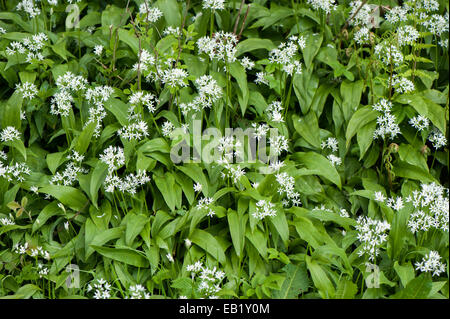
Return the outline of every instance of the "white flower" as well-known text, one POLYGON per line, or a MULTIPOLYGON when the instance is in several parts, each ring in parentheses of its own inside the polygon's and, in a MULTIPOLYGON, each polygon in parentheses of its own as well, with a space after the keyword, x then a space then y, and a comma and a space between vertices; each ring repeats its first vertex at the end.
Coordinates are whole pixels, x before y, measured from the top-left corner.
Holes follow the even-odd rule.
POLYGON ((192 244, 192 241, 187 238, 185 240, 185 244, 187 248, 190 248, 192 244))
POLYGON ((351 1, 350 5, 352 9, 351 10, 349 14, 349 17, 353 17, 351 21, 350 20, 350 25, 372 27, 373 25, 372 11, 371 7, 367 4, 362 5, 362 1, 358 0, 356 0, 352 2, 351 1))
POLYGON ((147 123, 144 121, 139 121, 124 126, 120 129, 118 130, 118 134, 121 138, 129 140, 138 140, 138 141, 145 137, 149 136, 147 123))
POLYGON ((407 21, 408 8, 406 7, 405 7, 398 6, 394 7, 385 14, 385 19, 392 24, 399 22, 406 21, 407 21))
POLYGON ((172 69, 164 70, 164 71, 161 78, 162 83, 163 83, 173 88, 186 87, 187 85, 187 81, 188 73, 186 70, 178 68, 174 68, 172 69))
POLYGON ((390 224, 385 221, 378 221, 365 216, 359 216, 357 220, 357 224, 355 227, 358 232, 357 238, 361 241, 362 245, 362 249, 358 253, 359 257, 365 254, 369 254, 369 260, 372 261, 377 257, 379 253, 379 249, 383 243, 387 241, 387 236, 386 232, 390 229, 390 224))
POLYGON ((375 201, 382 202, 383 202, 387 199, 386 198, 382 192, 381 191, 377 191, 374 193, 375 201))
POLYGON ((417 115, 417 116, 410 119, 409 123, 415 128, 420 131, 427 129, 429 125, 429 119, 421 115, 417 115))
POLYGON ((144 3, 140 5, 139 9, 139 13, 143 15, 147 14, 146 20, 147 19, 150 23, 154 23, 158 20, 163 16, 163 13, 156 7, 150 8, 147 1, 144 2, 144 3))
POLYGON ((392 79, 392 86, 394 87, 396 92, 401 93, 409 93, 414 91, 415 90, 415 86, 413 82, 409 80, 404 77, 401 77, 397 75, 394 75, 392 79))
POLYGON ((0 222, 3 226, 14 225, 15 225, 15 222, 13 220, 6 217, 4 218, 0 218, 0 222))
POLYGON ((217 10, 223 10, 224 8, 224 0, 203 0, 202 4, 202 8, 204 9, 217 10))
POLYGON ((342 161, 341 158, 336 156, 332 154, 331 154, 327 156, 327 158, 331 163, 333 166, 337 166, 341 165, 342 161))
POLYGON ((52 99, 51 100, 51 106, 50 113, 55 115, 59 115, 65 117, 69 116, 70 111, 72 108, 73 97, 72 96, 68 91, 64 90, 61 91, 56 93, 55 93, 52 99))
POLYGON ((276 210, 274 209, 275 205, 269 201, 265 200, 261 200, 256 203, 256 211, 252 214, 254 218, 261 220, 268 216, 272 217, 276 215, 276 210))
POLYGON ((210 59, 216 59, 224 62, 231 63, 236 60, 236 46, 238 42, 237 36, 232 33, 221 31, 217 31, 212 38, 208 37, 204 37, 200 38, 197 42, 197 46, 200 54, 205 53, 209 55, 210 59))
POLYGON ((283 206, 287 206, 290 203, 295 206, 299 206, 301 203, 300 199, 300 195, 299 193, 295 191, 295 179, 291 176, 290 176, 285 172, 281 173, 276 174, 276 179, 280 186, 278 189, 278 193, 282 195, 285 194, 288 200, 289 201, 285 202, 283 206))
POLYGON ((33 0, 22 0, 22 1, 18 3, 16 9, 19 10, 26 12, 29 16, 31 18, 33 18, 39 15, 41 11, 38 6, 38 5, 35 4, 33 0))
POLYGON ((6 142, 10 141, 19 140, 20 138, 20 133, 16 128, 12 126, 8 126, 0 132, 0 139, 2 142, 6 142))
POLYGON ((419 33, 414 27, 410 25, 405 25, 407 26, 402 26, 397 29, 397 32, 398 42, 400 46, 409 45, 413 45, 419 37, 419 33))
POLYGON ((35 97, 38 93, 38 91, 36 85, 32 83, 28 82, 24 82, 22 85, 18 84, 16 84, 16 90, 20 93, 22 94, 23 98, 27 99, 31 99, 35 97))
POLYGON ((399 49, 396 46, 388 44, 384 42, 380 43, 375 46, 375 54, 381 61, 384 65, 388 66, 392 64, 396 67, 400 66, 403 62, 404 60, 403 55, 399 49))
POLYGON ((103 154, 100 155, 100 160, 108 165, 109 171, 110 172, 111 172, 118 169, 124 165, 125 163, 125 158, 124 154, 123 149, 119 147, 109 146, 108 148, 104 150, 103 154))
POLYGON ((346 209, 342 208, 341 210, 340 208, 340 214, 339 212, 340 217, 347 218, 351 217, 350 216, 346 209))
POLYGON ((104 47, 101 45, 96 45, 94 48, 94 54, 98 56, 101 56, 104 47))
POLYGON ((430 253, 425 255, 421 262, 416 262, 415 267, 416 265, 416 270, 419 270, 423 272, 431 272, 433 276, 438 276, 446 271, 446 264, 440 262, 441 257, 437 251, 430 251, 430 253))
POLYGON ((336 138, 330 137, 325 141, 322 141, 321 144, 321 148, 324 149, 328 148, 332 150, 332 152, 337 152, 338 150, 338 141, 336 138))
POLYGON ((252 61, 247 57, 243 57, 240 61, 241 65, 247 70, 252 70, 256 64, 252 61))
POLYGON ((271 150, 272 151, 273 151, 276 156, 280 155, 283 151, 287 151, 289 150, 288 141, 286 137, 281 135, 279 136, 274 136, 269 138, 269 142, 271 150))
POLYGON ((162 132, 163 136, 170 136, 173 131, 174 131, 175 127, 170 121, 166 121, 162 126, 162 132))
POLYGON ((257 77, 254 82, 257 84, 261 84, 260 83, 267 85, 269 84, 268 80, 265 79, 265 75, 267 75, 263 72, 258 72, 257 74, 256 72, 256 77, 257 77))
POLYGON ((364 26, 365 27, 360 28, 356 33, 355 31, 354 38, 355 42, 360 45, 366 44, 369 42, 370 38, 370 32, 368 28, 364 26))
POLYGON ((434 128, 428 137, 428 139, 433 145, 436 149, 438 149, 446 145, 447 145, 447 141, 445 137, 438 129, 434 128))
POLYGON ((336 9, 335 0, 307 0, 307 3, 311 5, 315 10, 319 10, 319 9, 323 10, 326 14, 329 14, 331 11, 336 9))
POLYGON ((200 192, 202 189, 202 185, 199 183, 195 183, 194 187, 194 191, 196 192, 200 192))
POLYGON ((172 255, 173 254, 167 253, 166 256, 169 261, 169 262, 173 263, 174 261, 174 259, 172 255))

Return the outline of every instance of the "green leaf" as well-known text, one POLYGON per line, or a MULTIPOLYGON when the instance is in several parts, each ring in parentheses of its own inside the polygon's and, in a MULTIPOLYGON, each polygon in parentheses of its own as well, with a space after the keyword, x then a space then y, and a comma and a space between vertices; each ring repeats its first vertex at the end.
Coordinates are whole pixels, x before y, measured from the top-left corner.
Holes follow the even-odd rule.
POLYGON ((236 57, 240 56, 244 53, 260 49, 271 50, 275 48, 277 48, 276 47, 270 39, 254 38, 249 38, 238 43, 236 47, 236 57))
POLYGON ((21 94, 17 89, 10 97, 6 103, 2 107, 0 111, 1 117, 1 121, 3 129, 8 126, 12 126, 19 130, 20 130, 21 126, 21 121, 20 116, 22 107, 23 99, 21 94))
POLYGON ((51 195, 57 199, 62 203, 67 206, 76 211, 82 211, 88 203, 88 200, 82 192, 78 189, 69 186, 57 185, 49 185, 43 187, 39 189, 39 192, 51 195))
POLYGON ((177 1, 175 0, 157 0, 156 5, 162 12, 165 19, 167 23, 167 26, 180 27, 181 27, 182 19, 177 1))
POLYGON ((371 106, 364 106, 356 111, 351 118, 348 124, 346 132, 346 148, 348 148, 350 144, 352 138, 362 127, 371 122, 376 120, 377 116, 378 116, 377 112, 373 110, 371 106))
POLYGON ((98 161, 92 173, 90 183, 90 197, 92 202, 96 208, 98 208, 97 203, 98 196, 98 192, 106 177, 108 173, 108 166, 104 163, 100 161, 98 161))
POLYGON ((306 66, 309 70, 311 68, 312 62, 314 58, 317 54, 321 46, 323 40, 323 36, 321 33, 311 34, 313 33, 308 33, 305 37, 305 42, 306 44, 304 49, 302 49, 303 57, 306 66))
POLYGON ((415 273, 414 268, 411 264, 410 262, 402 266, 397 262, 399 261, 395 261, 394 266, 394 268, 399 277, 402 284, 405 288, 407 286, 409 282, 415 278, 415 273))
POLYGON ((127 113, 128 108, 127 104, 126 104, 120 100, 115 98, 110 98, 104 103, 105 109, 111 112, 122 126, 128 124, 127 113))
POLYGON ((209 196, 209 189, 207 180, 202 170, 198 165, 192 164, 187 163, 182 166, 176 166, 176 168, 192 179, 195 183, 200 183, 202 186, 202 191, 205 196, 209 196))
POLYGON ((57 152, 55 153, 51 153, 47 154, 46 158, 47 166, 52 173, 53 174, 54 174, 61 163, 61 159, 62 159, 65 153, 66 152, 57 152))
POLYGON ((95 245, 90 245, 92 248, 103 256, 123 263, 137 267, 146 268, 150 265, 146 258, 136 251, 132 249, 124 247, 117 247, 112 248, 99 246, 95 245))
POLYGON ((396 177, 401 177, 416 180, 427 183, 435 182, 437 183, 438 182, 430 173, 419 167, 402 162, 395 162, 393 171, 396 177))
POLYGON ((347 279, 345 279, 339 281, 337 287, 336 294, 335 298, 338 299, 354 299, 354 298, 358 291, 358 288, 356 284, 351 281, 347 279))
POLYGON ((32 232, 34 232, 44 225, 45 225, 46 221, 53 216, 62 214, 64 213, 61 208, 58 207, 58 205, 57 201, 54 201, 47 205, 43 208, 34 222, 32 228, 32 232))
POLYGON ((317 149, 319 149, 321 144, 320 139, 320 130, 316 114, 311 109, 306 116, 300 117, 294 114, 292 117, 293 124, 295 129, 306 141, 317 149))
POLYGON ((132 242, 136 237, 142 231, 149 219, 148 217, 142 214, 138 214, 138 215, 131 213, 126 216, 126 224, 125 241, 128 246, 132 246, 132 242))
POLYGON ((341 189, 341 182, 340 177, 334 166, 330 162, 330 161, 323 156, 317 153, 313 152, 301 153, 303 152, 298 152, 293 154, 293 158, 297 159, 301 163, 309 170, 314 171, 314 174, 320 175, 333 183, 338 186, 339 189, 341 189))
POLYGON ((307 267, 310 273, 315 286, 318 290, 322 298, 327 299, 335 297, 335 288, 334 286, 321 266, 309 256, 305 254, 305 259, 307 267))
POLYGON ((343 100, 341 107, 344 117, 345 121, 348 122, 353 113, 358 110, 360 103, 362 94, 364 87, 364 80, 359 80, 355 82, 351 82, 347 80, 341 83, 340 92, 343 100))
POLYGON ((247 221, 246 215, 244 216, 239 216, 236 211, 230 209, 227 214, 227 218, 229 226, 229 229, 233 245, 237 256, 241 257, 244 248, 245 240, 245 229, 247 221))
POLYGON ((310 110, 313 99, 316 91, 319 85, 319 79, 317 75, 313 72, 312 68, 309 70, 305 70, 300 74, 296 74, 293 76, 294 86, 293 84, 294 91, 298 99, 302 113, 305 114, 310 110))
POLYGON ((373 121, 365 125, 360 129, 357 132, 357 140, 360 152, 360 156, 359 160, 362 160, 373 141, 373 134, 375 130, 377 125, 376 121, 373 121))
POLYGON ((85 127, 81 133, 76 139, 76 142, 74 139, 75 146, 75 150, 80 154, 85 154, 91 142, 91 140, 95 130, 96 124, 95 122, 92 122, 85 127))
POLYGON ((301 263, 300 265, 296 265, 290 264, 286 265, 282 270, 286 273, 286 277, 282 285, 281 289, 273 292, 273 298, 280 299, 294 299, 298 298, 298 295, 308 290, 309 284, 308 276, 306 268, 305 263, 301 263))
POLYGON ((237 61, 235 61, 229 65, 231 74, 236 80, 238 84, 240 91, 238 94, 238 98, 241 110, 242 116, 244 116, 248 104, 249 96, 249 90, 247 84, 247 78, 245 70, 241 64, 237 61))
POLYGON ((175 210, 176 201, 176 195, 174 191, 175 185, 175 180, 173 176, 170 172, 166 172, 164 176, 165 177, 156 176, 158 175, 153 175, 153 179, 154 179, 156 185, 162 194, 165 201, 168 206, 172 211, 175 210))
POLYGON ((192 242, 197 245, 208 253, 222 264, 224 265, 226 261, 225 253, 221 246, 215 237, 208 232, 200 229, 195 229, 189 237, 192 242))
POLYGON ((406 287, 391 297, 393 299, 427 299, 432 288, 432 281, 423 274, 422 273, 419 277, 415 278, 408 283, 406 287))

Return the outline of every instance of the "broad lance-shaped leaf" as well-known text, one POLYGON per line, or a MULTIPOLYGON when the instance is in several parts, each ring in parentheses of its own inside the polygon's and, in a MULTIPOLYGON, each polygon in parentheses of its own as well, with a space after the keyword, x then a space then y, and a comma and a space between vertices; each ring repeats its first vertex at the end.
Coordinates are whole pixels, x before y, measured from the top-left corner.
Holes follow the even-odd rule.
POLYGON ((254 38, 249 38, 238 43, 236 47, 236 57, 238 57, 244 53, 255 50, 262 49, 269 50, 269 51, 275 48, 277 48, 276 47, 270 39, 254 38))
POLYGON ((50 185, 39 188, 39 192, 51 195, 60 201, 60 202, 74 210, 78 211, 82 211, 88 203, 88 200, 83 193, 83 192, 78 189, 69 186, 57 185, 50 185))
POLYGON ((131 213, 126 216, 126 224, 125 241, 127 245, 132 246, 132 242, 136 237, 142 230, 145 226, 145 224, 149 221, 148 217, 142 214, 137 215, 131 213))
POLYGON ((294 154, 293 153, 293 157, 298 160, 301 164, 305 165, 307 169, 315 171, 315 174, 322 176, 336 185, 341 189, 341 181, 340 176, 335 168, 328 159, 321 155, 317 153, 313 152, 301 153, 303 152, 298 152, 294 154))
POLYGON ((313 146, 318 149, 320 148, 320 130, 316 114, 312 111, 309 111, 307 115, 300 117, 294 114, 292 117, 293 124, 295 129, 307 142, 313 146))
POLYGON ((98 208, 97 203, 98 196, 98 192, 108 173, 108 166, 104 163, 100 161, 98 161, 92 173, 90 183, 90 197, 92 202, 96 208, 98 208))
POLYGON ((346 148, 348 148, 350 144, 352 138, 362 127, 371 122, 376 120, 378 113, 374 110, 373 110, 371 106, 366 106, 359 109, 354 113, 349 122, 347 127, 346 136, 346 148))
POLYGON ((136 251, 132 249, 124 247, 115 247, 113 248, 94 245, 90 245, 93 249, 105 257, 125 263, 136 267, 147 268, 149 265, 148 259, 136 251))
POLYGON ((320 265, 308 255, 305 255, 305 259, 307 267, 311 275, 315 287, 319 290, 319 294, 320 294, 322 298, 327 299, 334 298, 335 294, 335 288, 324 270, 321 265, 320 265))
POLYGON ((245 230, 247 215, 243 216, 239 216, 236 211, 229 209, 227 216, 229 227, 231 237, 234 248, 237 256, 241 257, 244 248, 245 238, 245 230))
POLYGON ((33 224, 32 228, 32 232, 34 232, 44 225, 45 225, 46 221, 53 216, 57 215, 62 214, 64 213, 62 209, 58 206, 58 201, 54 201, 44 207, 41 211, 33 224))
POLYGON ((208 232, 200 229, 195 229, 189 237, 192 242, 200 247, 216 259, 222 264, 225 264, 226 258, 224 252, 222 248, 218 242, 215 237, 208 232))
POLYGON ((304 262, 300 265, 287 264, 282 270, 286 273, 286 277, 279 291, 274 291, 273 297, 277 299, 296 299, 300 293, 308 291, 309 281, 307 272, 304 262))
POLYGON ((230 71, 231 75, 235 78, 238 84, 240 91, 238 94, 238 98, 241 110, 242 115, 244 115, 247 108, 249 97, 249 90, 247 84, 247 79, 245 70, 240 63, 236 61, 236 62, 230 64, 230 71))

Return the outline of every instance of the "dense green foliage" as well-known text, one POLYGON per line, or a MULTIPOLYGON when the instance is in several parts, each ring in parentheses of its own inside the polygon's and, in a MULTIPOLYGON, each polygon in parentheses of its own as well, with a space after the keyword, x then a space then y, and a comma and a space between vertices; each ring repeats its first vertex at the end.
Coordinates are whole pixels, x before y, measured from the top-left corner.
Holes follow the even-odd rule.
POLYGON ((448 0, 397 1, 393 0, 353 1, 344 0, 214 1, 94 1, 2 0, 0 4, 0 296, 6 298, 215 298, 449 298, 448 172, 449 166, 448 135, 449 107, 448 0), (259 142, 257 153, 272 157, 270 163, 263 159, 247 160, 251 150, 245 138, 241 144, 226 135, 228 128, 252 129, 259 142), (211 139, 197 135, 207 128, 217 128, 211 139), (183 149, 192 151, 183 161, 176 160, 183 149))

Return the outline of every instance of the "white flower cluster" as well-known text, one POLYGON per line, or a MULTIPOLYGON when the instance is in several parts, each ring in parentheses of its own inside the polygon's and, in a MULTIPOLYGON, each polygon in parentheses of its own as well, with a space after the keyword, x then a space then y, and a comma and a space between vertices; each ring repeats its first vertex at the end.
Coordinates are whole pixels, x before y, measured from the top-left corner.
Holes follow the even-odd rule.
POLYGON ((432 273, 432 276, 438 276, 446 271, 446 265, 445 263, 441 263, 441 257, 437 251, 431 251, 423 257, 422 261, 418 262, 415 263, 416 269, 416 270, 420 270, 422 272, 428 272, 432 273))
POLYGON ((273 155, 278 156, 284 151, 289 151, 288 140, 285 136, 281 135, 270 136, 269 141, 271 154, 275 154, 273 155))
POLYGON ((104 182, 105 190, 107 192, 113 192, 117 189, 124 194, 126 192, 132 195, 136 194, 137 188, 144 185, 150 181, 150 177, 147 174, 145 170, 143 171, 139 170, 136 174, 132 173, 128 174, 123 178, 118 177, 118 176, 111 173, 107 176, 104 182))
POLYGON ((125 158, 123 148, 114 146, 110 146, 104 150, 103 154, 100 155, 100 160, 106 164, 108 165, 108 169, 110 174, 121 167, 125 164, 125 158))
POLYGON ((179 88, 185 87, 188 85, 187 80, 187 78, 189 75, 187 71, 183 69, 179 68, 170 68, 172 69, 167 69, 163 71, 161 78, 160 77, 161 82, 169 86, 169 87, 178 89, 179 88))
POLYGON ((47 35, 44 33, 39 33, 31 36, 31 38, 29 37, 24 38, 21 42, 14 41, 10 43, 6 50, 6 55, 15 55, 16 53, 23 54, 27 54, 26 62, 31 63, 35 61, 42 61, 44 58, 42 51, 48 39, 47 35))
POLYGON ((358 0, 354 1, 350 3, 351 10, 349 14, 349 17, 353 17, 351 21, 350 20, 350 25, 357 26, 361 26, 372 27, 373 21, 373 19, 371 15, 372 11, 371 7, 367 4, 362 5, 362 1, 358 0), (360 10, 357 12, 358 8, 360 10))
POLYGON ((298 37, 296 36, 291 36, 288 41, 281 43, 278 47, 274 49, 269 52, 269 61, 274 64, 279 65, 284 72, 291 76, 295 73, 296 74, 302 74, 302 65, 296 56, 299 50, 300 49, 304 49, 306 45, 305 40, 303 36, 298 37))
POLYGON ((202 4, 202 8, 204 9, 217 10, 223 10, 224 8, 224 0, 203 0, 202 4))
POLYGON ((2 162, 0 162, 0 177, 2 177, 8 180, 8 181, 23 182, 25 179, 25 175, 30 175, 31 171, 25 163, 15 163, 12 165, 4 166, 2 162))
MULTIPOLYGON (((245 170, 241 169, 240 165, 233 166, 233 165, 224 161, 223 163, 224 169, 225 167, 225 172, 221 172, 221 174, 222 178, 226 179, 227 178, 231 178, 236 185, 239 181, 241 177, 245 175, 245 170)), ((219 163, 222 163, 220 160, 219 159, 219 163)))
POLYGON ((149 136, 147 123, 145 121, 141 120, 142 121, 136 121, 124 126, 120 129, 118 131, 118 135, 122 138, 130 141, 132 140, 136 140, 138 141, 145 137, 149 136))
POLYGON ((86 126, 91 123, 97 123, 94 131, 94 137, 99 137, 100 135, 102 123, 103 118, 106 116, 106 112, 104 108, 104 104, 110 97, 113 93, 113 88, 108 86, 99 86, 87 89, 85 95, 86 99, 94 105, 89 108, 89 117, 85 125, 86 126))
POLYGON ((83 159, 84 161, 84 156, 73 150, 71 155, 70 153, 67 158, 72 161, 66 165, 66 167, 62 173, 57 172, 50 181, 50 184, 55 185, 59 185, 72 186, 76 181, 79 173, 83 174, 87 174, 89 171, 81 166, 83 159))
POLYGON ((307 0, 307 3, 311 5, 315 10, 319 10, 319 9, 323 10, 326 14, 329 14, 331 11, 336 9, 336 7, 335 0, 307 0))
POLYGON ((358 232, 357 238, 361 241, 362 245, 362 249, 358 253, 359 257, 367 253, 371 262, 379 255, 379 250, 383 243, 387 240, 387 236, 386 232, 390 229, 390 225, 388 222, 375 220, 365 216, 359 216, 357 220, 357 224, 355 227, 358 232))
POLYGON ((278 193, 282 195, 286 194, 287 199, 283 201, 283 206, 289 206, 290 203, 293 206, 299 206, 301 205, 300 194, 296 191, 295 190, 295 181, 294 177, 291 176, 286 173, 287 172, 283 172, 276 175, 276 179, 280 186, 280 188, 278 188, 278 193))
POLYGON ((158 21, 163 15, 163 13, 156 7, 151 8, 148 3, 148 1, 146 1, 140 5, 139 8, 139 13, 142 15, 146 15, 146 20, 150 22, 150 23, 154 23, 158 21))
POLYGON ((407 26, 402 26, 397 29, 397 33, 398 43, 400 47, 407 45, 412 45, 416 42, 419 37, 419 33, 414 27, 410 25, 405 25, 407 26))
MULTIPOLYGON (((327 148, 331 149, 332 152, 338 152, 338 142, 336 138, 330 137, 325 141, 322 141, 321 144, 322 149, 326 149, 327 148)), ((329 154, 327 157, 327 158, 331 163, 333 166, 340 165, 341 165, 342 161, 341 158, 333 154, 329 154)))
POLYGON ((234 136, 224 136, 219 139, 217 147, 218 152, 220 152, 220 158, 218 162, 222 165, 233 162, 233 158, 238 154, 236 150, 237 150, 242 146, 240 141, 236 138, 235 140, 234 136))
POLYGON ((275 205, 269 201, 265 200, 259 200, 256 204, 256 211, 252 214, 254 218, 261 220, 263 220, 266 216, 272 217, 276 216, 276 210, 274 209, 275 205))
POLYGON ((35 4, 33 0, 21 0, 17 5, 16 10, 21 11, 23 11, 28 14, 30 18, 33 18, 39 15, 41 11, 37 5, 35 4))
POLYGON ((21 139, 20 138, 20 133, 16 128, 12 126, 9 126, 5 128, 0 132, 0 141, 5 142, 17 140, 21 139))
POLYGON ((66 73, 61 76, 58 76, 56 80, 56 84, 59 89, 62 90, 74 92, 85 90, 88 84, 88 81, 82 76, 81 75, 77 76, 68 70, 66 73))
POLYGON ((409 93, 414 91, 415 90, 415 86, 413 82, 404 77, 399 76, 395 74, 392 79, 392 85, 397 93, 409 93))
POLYGON ((196 208, 202 210, 206 210, 208 211, 207 215, 208 217, 212 217, 215 215, 215 211, 212 208, 213 198, 205 197, 201 199, 197 202, 196 208))
POLYGON ((400 50, 396 46, 388 44, 383 42, 384 43, 380 43, 375 46, 375 54, 379 60, 381 60, 384 65, 388 66, 392 64, 396 67, 400 66, 403 62, 404 58, 403 55, 400 50))
POLYGON ((44 276, 48 275, 49 269, 42 264, 43 263, 38 263, 37 268, 39 276, 41 279, 44 276))
POLYGON ((396 136, 401 133, 398 124, 396 124, 396 118, 392 113, 391 115, 392 102, 391 102, 383 98, 373 106, 373 109, 380 112, 384 114, 377 117, 377 127, 374 133, 374 138, 376 139, 380 137, 384 139, 389 135, 392 140, 396 136))
POLYGON ((26 243, 22 245, 18 243, 13 246, 13 252, 19 254, 23 255, 27 254, 31 257, 41 257, 47 260, 50 260, 50 255, 48 251, 44 250, 42 246, 38 246, 34 248, 29 246, 28 242, 24 242, 26 243))
POLYGON ((94 291, 93 299, 110 299, 111 297, 111 284, 102 278, 93 281, 92 285, 90 282, 87 286, 87 292, 91 292, 93 289, 94 291))
POLYGON ((434 128, 431 132, 428 137, 428 140, 433 144, 434 148, 438 149, 442 147, 447 145, 447 140, 443 134, 436 128, 434 128))
POLYGON ((251 70, 255 67, 255 63, 252 60, 245 56, 240 61, 241 65, 247 70, 251 70))
POLYGON ((354 38, 355 42, 359 45, 363 45, 369 43, 370 39, 370 32, 368 28, 364 26, 365 27, 362 27, 357 31, 354 33, 354 38))
POLYGON ((159 99, 153 94, 149 93, 145 93, 141 91, 140 91, 133 93, 129 98, 129 102, 131 105, 129 108, 128 113, 131 114, 135 114, 136 113, 136 109, 143 106, 147 107, 150 113, 154 113, 159 102, 159 99))
POLYGON ((192 279, 198 282, 198 290, 202 295, 211 299, 217 298, 216 294, 221 290, 221 283, 225 277, 225 273, 215 267, 211 268, 213 269, 203 266, 202 262, 198 261, 191 265, 187 265, 186 270, 191 272, 192 279))
POLYGON ((385 17, 386 20, 392 24, 398 23, 400 22, 407 21, 408 17, 407 16, 409 8, 404 6, 396 6, 386 12, 385 17))
POLYGON ((396 198, 392 197, 388 199, 387 200, 386 205, 396 211, 398 211, 404 208, 404 205, 403 198, 399 196, 399 197, 396 198))
POLYGON ((410 119, 409 122, 413 127, 419 131, 421 131, 427 129, 429 125, 429 120, 428 118, 421 115, 417 115, 417 116, 410 119))
POLYGON ((267 114, 269 120, 274 122, 277 123, 284 122, 283 115, 282 113, 283 109, 282 105, 280 101, 273 101, 273 102, 269 104, 265 110, 265 111, 267 114))
POLYGON ((94 51, 93 51, 95 55, 100 56, 101 56, 102 53, 104 48, 102 45, 97 45, 94 47, 94 51))
POLYGON ((175 129, 175 128, 174 124, 169 121, 165 121, 163 124, 161 129, 163 136, 167 136, 166 137, 170 136, 175 129))
POLYGON ((412 195, 407 197, 405 201, 412 204, 415 210, 410 216, 408 222, 408 226, 411 232, 415 233, 419 231, 427 231, 430 229, 439 229, 447 233, 449 229, 449 205, 448 190, 441 186, 435 183, 428 184, 421 184, 421 191, 413 191, 412 195))
POLYGON ((198 94, 191 103, 184 103, 180 104, 180 107, 185 118, 189 112, 192 111, 197 112, 203 109, 209 108, 221 98, 223 93, 222 88, 218 85, 216 80, 209 75, 203 75, 195 80, 195 83, 198 89, 198 94))
POLYGON ((126 297, 126 299, 150 299, 150 295, 147 291, 142 285, 138 284, 134 285, 131 285, 128 290, 129 296, 126 297))
POLYGON ((15 225, 15 224, 14 220, 7 217, 3 217, 5 218, 0 218, 0 224, 4 225, 2 226, 14 225, 15 225))
POLYGON ((238 40, 235 34, 223 31, 219 31, 214 34, 212 38, 206 36, 201 38, 197 42, 197 46, 200 54, 205 53, 209 56, 211 60, 214 59, 228 63, 233 63, 236 59, 236 47, 238 40))
POLYGON ((136 72, 139 70, 141 71, 145 71, 149 70, 151 66, 155 65, 155 57, 149 53, 147 49, 142 49, 140 52, 140 58, 138 54, 138 62, 133 65, 132 69, 136 72))
POLYGON ((34 84, 30 82, 25 82, 21 84, 16 84, 16 90, 20 93, 21 93, 23 98, 32 100, 38 93, 38 90, 35 84, 34 84))

